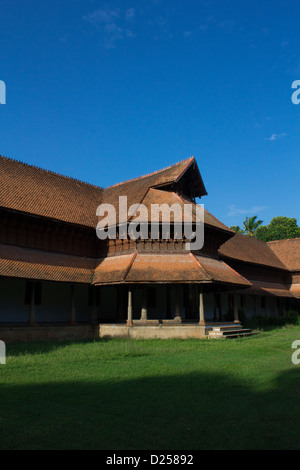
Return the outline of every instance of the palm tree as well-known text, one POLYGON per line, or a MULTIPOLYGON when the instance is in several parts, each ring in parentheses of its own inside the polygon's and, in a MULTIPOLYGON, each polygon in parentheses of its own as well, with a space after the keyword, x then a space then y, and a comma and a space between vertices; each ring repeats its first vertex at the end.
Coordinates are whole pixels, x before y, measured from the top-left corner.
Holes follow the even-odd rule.
POLYGON ((257 218, 257 216, 252 216, 254 217, 246 217, 245 221, 243 223, 243 233, 249 236, 254 237, 258 228, 263 222, 262 220, 256 220, 257 218))
POLYGON ((238 226, 230 226, 230 229, 238 233, 243 233, 242 229, 238 226))

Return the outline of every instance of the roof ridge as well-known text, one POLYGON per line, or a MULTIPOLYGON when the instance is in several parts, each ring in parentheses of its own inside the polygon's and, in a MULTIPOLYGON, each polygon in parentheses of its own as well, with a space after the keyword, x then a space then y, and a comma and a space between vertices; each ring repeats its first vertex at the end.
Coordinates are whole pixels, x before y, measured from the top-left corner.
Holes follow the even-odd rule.
POLYGON ((176 163, 159 170, 134 178, 112 185, 106 188, 107 189, 113 188, 118 186, 136 181, 159 173, 170 169, 175 167, 183 163, 194 160, 196 158, 193 156, 191 157, 189 157, 176 163))
POLYGON ((286 241, 296 240, 300 240, 300 237, 296 237, 292 238, 289 238, 277 240, 267 241, 266 243, 270 244, 272 243, 276 243, 286 241))
POLYGON ((19 164, 24 166, 38 170, 50 175, 55 176, 66 179, 67 180, 77 182, 93 188, 98 189, 104 190, 105 189, 101 187, 84 181, 76 178, 65 175, 40 167, 36 165, 29 164, 20 160, 14 159, 13 158, 2 155, 0 155, 0 159, 19 164))

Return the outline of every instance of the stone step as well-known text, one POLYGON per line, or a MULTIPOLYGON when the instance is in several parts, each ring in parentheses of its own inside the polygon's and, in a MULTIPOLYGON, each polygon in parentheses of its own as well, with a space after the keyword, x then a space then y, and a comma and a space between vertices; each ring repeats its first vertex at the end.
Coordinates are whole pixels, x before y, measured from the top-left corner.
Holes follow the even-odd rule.
POLYGON ((213 327, 211 331, 234 331, 242 329, 242 326, 238 324, 239 325, 232 325, 221 327, 213 327))
POLYGON ((239 326, 234 328, 224 327, 219 328, 219 327, 214 328, 208 332, 208 337, 211 338, 221 339, 232 338, 237 338, 251 336, 254 334, 251 329, 244 329, 239 326))

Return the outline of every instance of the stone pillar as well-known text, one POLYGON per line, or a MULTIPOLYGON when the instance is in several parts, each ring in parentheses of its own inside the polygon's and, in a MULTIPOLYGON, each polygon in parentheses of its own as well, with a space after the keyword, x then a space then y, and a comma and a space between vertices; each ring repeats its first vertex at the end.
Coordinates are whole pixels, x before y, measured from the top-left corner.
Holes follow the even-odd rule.
POLYGON ((141 321, 146 322, 147 322, 148 316, 148 311, 147 307, 148 299, 148 290, 146 285, 143 285, 142 290, 142 304, 141 317, 141 321))
POLYGON ((205 319, 204 302, 204 294, 202 288, 200 288, 199 291, 199 324, 201 325, 205 325, 205 319))
POLYGON ((70 323, 71 325, 75 325, 77 324, 76 319, 76 315, 75 298, 75 286, 73 285, 71 285, 71 319, 70 323))
POLYGON ((176 285, 174 286, 175 290, 175 316, 174 321, 181 323, 182 322, 181 311, 181 285, 176 285))
POLYGON ((236 294, 234 294, 234 323, 240 323, 239 319, 238 304, 238 295, 236 294))
POLYGON ((132 326, 133 324, 132 319, 133 315, 132 298, 132 288, 133 287, 129 286, 128 291, 128 300, 127 317, 127 324, 128 326, 132 326))
POLYGON ((30 308, 29 321, 29 325, 32 326, 36 326, 35 313, 35 284, 34 280, 31 284, 31 297, 30 308))

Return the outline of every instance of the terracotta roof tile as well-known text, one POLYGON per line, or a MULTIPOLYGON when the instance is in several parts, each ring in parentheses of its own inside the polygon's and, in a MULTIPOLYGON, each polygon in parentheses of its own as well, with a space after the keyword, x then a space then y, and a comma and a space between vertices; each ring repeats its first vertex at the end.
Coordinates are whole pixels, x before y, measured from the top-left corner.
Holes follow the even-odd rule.
POLYGON ((294 239, 289 239, 269 242, 267 243, 269 247, 287 268, 291 271, 300 271, 300 238, 296 238, 294 239))
POLYGON ((221 246, 219 250, 220 255, 224 257, 260 265, 268 266, 280 269, 286 269, 286 267, 279 259, 271 249, 267 243, 248 236, 243 235, 236 233, 233 237, 221 246))
POLYGON ((119 283, 124 281, 132 263, 136 255, 137 254, 133 253, 132 254, 116 256, 106 258, 98 260, 93 279, 93 283, 107 284, 112 283, 119 283))
POLYGON ((201 256, 195 256, 195 257, 202 267, 212 278, 214 282, 218 282, 228 284, 234 284, 240 286, 251 286, 251 283, 246 279, 229 266, 223 261, 212 258, 205 257, 201 256))
POLYGON ((195 283, 206 282, 210 283, 214 282, 242 286, 247 286, 252 285, 224 262, 219 260, 196 256, 188 252, 185 253, 171 254, 158 254, 138 253, 129 255, 115 256, 102 260, 97 266, 94 279, 94 283, 98 284, 117 283, 125 282, 128 283, 156 283, 191 282, 195 283))
POLYGON ((95 260, 72 256, 56 254, 53 253, 26 249, 18 247, 0 244, 0 276, 29 279, 79 283, 91 283, 92 281, 95 264, 95 260))
POLYGON ((300 284, 293 284, 290 289, 290 290, 294 297, 299 298, 300 300, 300 284))
POLYGON ((83 182, 3 157, 0 157, 0 207, 4 207, 13 210, 76 224, 94 227, 96 226, 96 210, 101 201, 103 189, 83 182))
POLYGON ((211 282, 212 278, 198 265, 193 255, 186 253, 188 254, 157 254, 138 254, 126 278, 126 282, 154 282, 158 283, 171 282, 197 282, 204 281, 211 282))
POLYGON ((293 293, 285 284, 279 283, 273 283, 258 281, 251 281, 253 286, 243 292, 243 293, 249 295, 271 296, 282 297, 287 297, 291 298, 295 296, 293 293))

